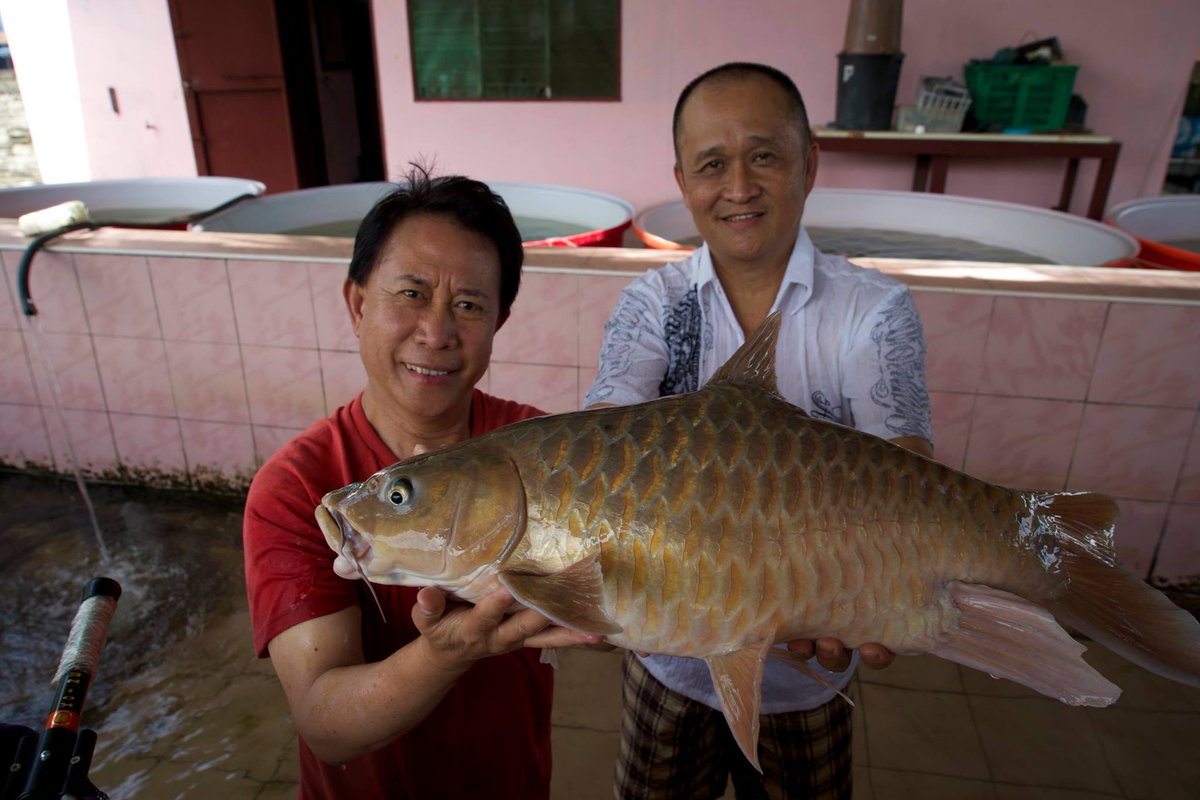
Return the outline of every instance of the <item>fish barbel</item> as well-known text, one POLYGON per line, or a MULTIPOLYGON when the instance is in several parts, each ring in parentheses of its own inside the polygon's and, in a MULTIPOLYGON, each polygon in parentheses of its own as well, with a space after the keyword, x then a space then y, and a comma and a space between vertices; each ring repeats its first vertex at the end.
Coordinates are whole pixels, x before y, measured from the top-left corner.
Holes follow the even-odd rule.
POLYGON ((413 586, 436 585, 470 602, 503 584, 518 601, 569 628, 599 635, 624 648, 705 659, 734 737, 755 767, 763 660, 775 656, 807 670, 807 664, 774 643, 829 636, 851 647, 877 641, 899 655, 926 652, 1015 681, 1070 704, 1104 706, 1114 701, 1121 690, 1089 666, 1061 621, 1160 675, 1200 687, 1200 623, 1138 577, 1116 566, 1112 538, 1117 504, 1105 495, 1014 490, 984 482, 865 433, 810 417, 778 396, 773 369, 779 318, 774 313, 701 391, 630 405, 528 419, 442 450, 413 457, 326 496, 315 513, 330 546, 372 582, 413 586))

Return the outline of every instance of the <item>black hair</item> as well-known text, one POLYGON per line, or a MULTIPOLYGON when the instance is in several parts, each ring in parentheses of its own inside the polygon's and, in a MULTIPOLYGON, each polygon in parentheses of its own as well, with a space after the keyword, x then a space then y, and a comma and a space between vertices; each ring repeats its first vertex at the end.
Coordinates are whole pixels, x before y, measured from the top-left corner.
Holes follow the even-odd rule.
POLYGON ((737 80, 757 75, 768 79, 784 92, 788 102, 789 110, 801 134, 802 141, 806 146, 810 140, 811 133, 804 101, 794 82, 785 73, 771 66, 750 62, 730 62, 708 70, 689 82, 681 92, 674 109, 673 120, 673 138, 676 160, 679 161, 679 139, 682 113, 685 103, 697 87, 706 82, 716 80, 737 80))
POLYGON ((360 285, 364 285, 373 271, 391 234, 408 217, 421 214, 449 216, 465 228, 483 235, 495 245, 500 261, 499 321, 506 319, 519 288, 524 252, 521 235, 505 201, 484 183, 460 175, 432 177, 428 169, 417 164, 411 164, 412 169, 394 189, 377 201, 361 222, 357 232, 347 277, 360 285))

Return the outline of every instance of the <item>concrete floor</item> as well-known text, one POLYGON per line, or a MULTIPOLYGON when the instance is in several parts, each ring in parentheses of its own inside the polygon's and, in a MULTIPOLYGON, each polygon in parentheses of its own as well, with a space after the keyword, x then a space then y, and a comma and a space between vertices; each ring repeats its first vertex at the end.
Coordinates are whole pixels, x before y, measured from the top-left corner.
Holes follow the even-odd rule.
MULTIPOLYGON (((1200 795, 1200 691, 1150 674, 1093 644, 1085 658, 1125 691, 1116 704, 1106 709, 1072 708, 1017 686, 930 656, 903 657, 885 671, 860 670, 851 694, 856 698, 854 754, 855 800, 1012 800, 1035 797, 1041 800, 1089 800, 1093 798, 1143 798, 1157 800, 1196 800, 1200 795)), ((553 797, 557 800, 609 800, 620 715, 620 654, 575 651, 563 654, 556 682, 553 797)))
MULTIPOLYGON (((855 800, 1090 800, 1098 798, 1142 798, 1157 800, 1194 800, 1200 796, 1200 691, 1157 677, 1097 647, 1089 649, 1088 659, 1125 690, 1118 703, 1107 709, 1073 708, 931 656, 904 657, 883 671, 860 670, 850 692, 856 699, 854 752, 855 800)), ((218 692, 202 669, 184 669, 190 680, 173 679, 171 695, 188 698, 176 712, 189 714, 189 735, 169 737, 149 751, 106 758, 92 778, 117 800, 144 797, 244 797, 259 800, 285 800, 296 795, 296 746, 283 697, 268 662, 255 659, 247 647, 229 648, 228 641, 248 642, 248 622, 240 615, 212 628, 212 639, 224 641, 223 658, 231 663, 218 692)), ((620 713, 620 654, 578 650, 560 653, 553 721, 554 771, 553 800, 609 800, 620 713)))

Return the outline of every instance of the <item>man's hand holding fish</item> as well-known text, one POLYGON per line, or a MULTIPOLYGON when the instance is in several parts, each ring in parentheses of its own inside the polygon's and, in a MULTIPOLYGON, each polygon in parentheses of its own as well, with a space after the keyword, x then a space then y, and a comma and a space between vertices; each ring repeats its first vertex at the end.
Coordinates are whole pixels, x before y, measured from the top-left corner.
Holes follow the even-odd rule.
POLYGON ((419 642, 430 664, 449 673, 462 674, 480 659, 513 651, 523 647, 548 648, 596 644, 602 640, 602 636, 577 632, 557 625, 537 611, 525 608, 510 614, 514 599, 507 589, 500 588, 486 595, 473 605, 449 602, 447 593, 433 587, 424 587, 417 594, 417 601, 413 608, 412 619, 421 634, 419 642))

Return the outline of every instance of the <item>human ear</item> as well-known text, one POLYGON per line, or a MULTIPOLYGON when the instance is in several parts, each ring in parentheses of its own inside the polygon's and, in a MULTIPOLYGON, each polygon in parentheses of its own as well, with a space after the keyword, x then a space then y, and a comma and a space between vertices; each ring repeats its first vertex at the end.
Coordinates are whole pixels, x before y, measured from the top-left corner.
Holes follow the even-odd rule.
POLYGON ((682 170, 677 162, 673 169, 673 173, 682 198, 685 205, 690 211, 691 209, 684 178, 682 170))
POLYGON ((343 286, 343 296, 349 314, 352 327, 356 337, 358 337, 363 314, 362 310, 365 300, 364 287, 352 279, 347 278, 343 286))

